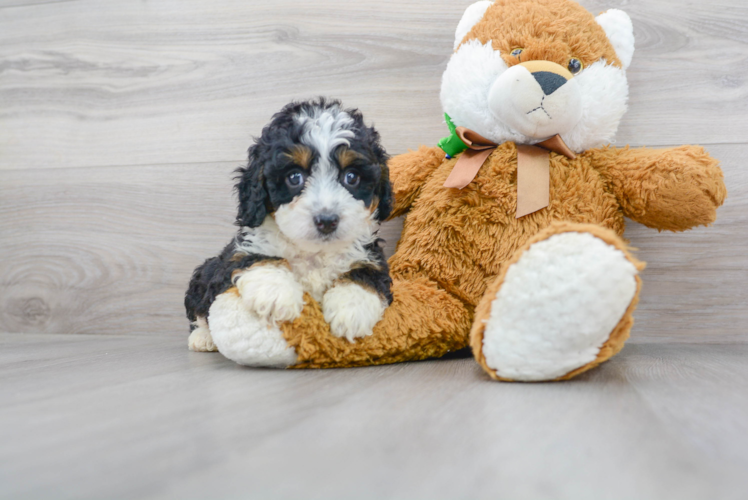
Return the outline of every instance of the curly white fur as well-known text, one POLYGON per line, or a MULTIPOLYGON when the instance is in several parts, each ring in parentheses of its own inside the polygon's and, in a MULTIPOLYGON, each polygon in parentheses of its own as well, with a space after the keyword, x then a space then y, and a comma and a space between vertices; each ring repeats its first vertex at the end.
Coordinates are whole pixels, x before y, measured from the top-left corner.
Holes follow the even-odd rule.
POLYGON ((261 367, 272 367, 285 368, 295 363, 297 358, 295 350, 287 345, 281 330, 274 324, 260 318, 244 305, 244 301, 237 294, 225 293, 218 296, 210 307, 209 318, 213 340, 221 353, 226 357, 240 364, 261 367))
POLYGON ((334 336, 346 338, 351 341, 357 338, 371 335, 373 328, 383 316, 387 305, 380 295, 373 291, 368 290, 354 283, 343 282, 335 285, 325 293, 322 302, 322 308, 325 320, 330 324, 331 332, 334 336))
POLYGON ((304 305, 303 296, 303 289, 289 269, 281 265, 269 264, 259 264, 242 273, 235 282, 238 290, 246 307, 258 318, 273 324, 295 320, 301 313, 304 305))
POLYGON ((272 216, 268 216, 260 227, 252 228, 242 228, 243 239, 237 242, 236 249, 241 252, 252 253, 286 259, 289 264, 294 277, 305 291, 311 294, 315 300, 321 301, 324 294, 339 276, 349 271, 356 264, 371 264, 374 258, 365 247, 377 239, 376 231, 377 225, 373 222, 360 224, 357 237, 353 242, 329 242, 323 247, 312 247, 305 242, 300 244, 286 236, 272 216))

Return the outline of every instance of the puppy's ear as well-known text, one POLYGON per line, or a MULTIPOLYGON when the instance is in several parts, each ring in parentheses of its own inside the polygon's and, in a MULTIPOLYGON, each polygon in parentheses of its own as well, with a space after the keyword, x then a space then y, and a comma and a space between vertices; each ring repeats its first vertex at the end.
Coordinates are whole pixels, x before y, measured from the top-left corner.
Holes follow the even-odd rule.
POLYGON ((249 148, 249 159, 247 167, 236 169, 238 182, 235 186, 238 195, 239 205, 236 224, 245 227, 257 227, 261 225, 269 212, 267 207, 269 198, 265 183, 265 178, 262 165, 257 156, 257 146, 256 145, 249 148))
POLYGON ((384 222, 391 214, 393 204, 391 183, 389 177, 389 172, 386 159, 381 165, 381 176, 376 195, 379 200, 376 217, 378 222, 384 222))
POLYGON ((384 222, 390 215, 392 210, 393 202, 392 187, 390 182, 388 164, 389 156, 381 143, 380 135, 374 127, 364 127, 363 130, 367 137, 367 141, 370 148, 370 153, 373 157, 376 163, 380 165, 381 173, 378 185, 376 186, 374 194, 378 201, 376 216, 377 222, 384 222))

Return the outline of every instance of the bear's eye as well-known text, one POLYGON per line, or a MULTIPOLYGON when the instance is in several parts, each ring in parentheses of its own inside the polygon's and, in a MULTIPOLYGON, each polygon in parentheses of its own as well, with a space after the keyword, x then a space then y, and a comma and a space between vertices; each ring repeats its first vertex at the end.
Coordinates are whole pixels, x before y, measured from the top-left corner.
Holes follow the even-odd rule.
POLYGON ((519 58, 520 54, 521 55, 524 50, 523 48, 516 48, 512 50, 510 54, 511 56, 519 58))
POLYGON ((582 70, 584 66, 582 62, 578 59, 576 58, 572 58, 569 62, 568 66, 568 70, 573 74, 577 74, 578 73, 582 70))

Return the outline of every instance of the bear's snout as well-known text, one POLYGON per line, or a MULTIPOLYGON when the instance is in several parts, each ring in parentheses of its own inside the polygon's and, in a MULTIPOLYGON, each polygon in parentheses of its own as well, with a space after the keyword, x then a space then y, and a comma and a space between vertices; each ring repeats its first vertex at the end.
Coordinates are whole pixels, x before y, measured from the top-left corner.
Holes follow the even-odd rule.
POLYGON ((513 66, 496 79, 489 92, 488 103, 492 113, 500 120, 511 128, 526 136, 541 139, 568 132, 577 124, 582 115, 580 90, 573 76, 566 68, 549 61, 530 61, 513 66))

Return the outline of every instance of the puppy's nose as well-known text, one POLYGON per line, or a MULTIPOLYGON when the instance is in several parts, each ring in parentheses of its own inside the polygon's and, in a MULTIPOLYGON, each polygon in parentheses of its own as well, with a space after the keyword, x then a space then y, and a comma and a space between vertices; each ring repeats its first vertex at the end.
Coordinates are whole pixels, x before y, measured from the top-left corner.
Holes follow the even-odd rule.
POLYGON ((314 222, 316 226, 318 231, 323 234, 329 234, 335 231, 337 228, 339 220, 339 216, 332 214, 322 214, 314 217, 314 222))
POLYGON ((539 71, 532 74, 535 79, 541 87, 545 95, 550 95, 567 83, 567 79, 560 75, 547 71, 539 71))

